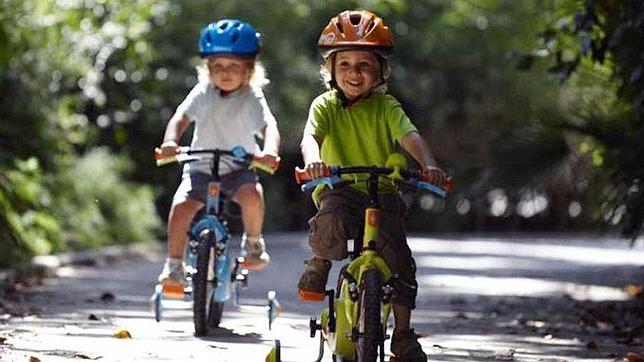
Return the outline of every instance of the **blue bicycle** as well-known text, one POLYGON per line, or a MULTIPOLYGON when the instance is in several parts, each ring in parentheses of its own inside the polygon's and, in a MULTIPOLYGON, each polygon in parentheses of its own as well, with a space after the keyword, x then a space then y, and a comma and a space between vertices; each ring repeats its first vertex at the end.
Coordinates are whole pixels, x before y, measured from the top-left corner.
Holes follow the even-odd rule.
MULTIPOLYGON (((156 322, 162 319, 163 297, 185 299, 192 295, 195 335, 199 336, 207 334, 208 328, 217 328, 221 321, 225 302, 234 296, 235 305, 239 304, 238 284, 245 288, 248 281, 248 270, 243 267, 244 257, 233 258, 229 251, 230 233, 223 215, 224 199, 220 193, 221 185, 219 173, 220 159, 225 157, 234 163, 243 167, 263 170, 270 174, 274 173, 277 165, 264 164, 261 159, 249 153, 240 145, 230 150, 210 149, 191 149, 183 146, 178 154, 168 157, 162 157, 159 149, 155 153, 157 167, 176 162, 181 164, 201 160, 211 160, 211 177, 208 186, 207 198, 203 215, 196 218, 188 234, 189 238, 186 250, 185 267, 187 286, 177 289, 165 287, 160 284, 156 285, 151 301, 154 307, 156 322)), ((269 291, 267 307, 270 327, 279 310, 279 305, 273 291, 269 291)))

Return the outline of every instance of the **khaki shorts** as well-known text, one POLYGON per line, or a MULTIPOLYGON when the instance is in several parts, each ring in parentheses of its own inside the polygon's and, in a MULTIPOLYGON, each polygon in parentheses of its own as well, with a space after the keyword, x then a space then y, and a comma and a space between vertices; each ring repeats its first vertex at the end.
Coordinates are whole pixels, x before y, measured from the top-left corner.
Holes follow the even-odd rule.
MULTIPOLYGON (((338 189, 324 191, 319 198, 320 208, 314 217, 309 220, 309 244, 316 256, 331 260, 342 260, 348 256, 347 245, 347 240, 361 237, 364 225, 364 213, 368 203, 368 196, 362 192, 346 187, 338 189)), ((401 198, 395 194, 382 194, 378 200, 382 209, 379 238, 375 247, 394 273, 398 275, 394 303, 405 305, 414 310, 417 291, 416 266, 405 236, 404 219, 406 207, 401 198)))

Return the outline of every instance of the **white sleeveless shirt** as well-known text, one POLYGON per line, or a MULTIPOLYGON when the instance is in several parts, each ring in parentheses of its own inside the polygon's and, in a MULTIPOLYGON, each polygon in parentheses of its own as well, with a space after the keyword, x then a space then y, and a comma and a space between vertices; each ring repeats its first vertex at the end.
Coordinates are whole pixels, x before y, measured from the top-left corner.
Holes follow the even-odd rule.
MULTIPOLYGON (((276 120, 271 112, 261 89, 253 87, 244 87, 223 97, 219 89, 212 87, 210 83, 200 81, 189 93, 179 106, 176 112, 185 114, 195 125, 191 146, 192 149, 208 148, 231 149, 236 146, 242 146, 248 153, 255 153, 260 151, 256 136, 262 138, 261 129, 270 124, 275 124, 276 120)), ((197 172, 210 173, 210 167, 209 162, 198 161, 184 165, 184 172, 197 172)), ((223 158, 220 164, 220 176, 240 168, 223 158)))

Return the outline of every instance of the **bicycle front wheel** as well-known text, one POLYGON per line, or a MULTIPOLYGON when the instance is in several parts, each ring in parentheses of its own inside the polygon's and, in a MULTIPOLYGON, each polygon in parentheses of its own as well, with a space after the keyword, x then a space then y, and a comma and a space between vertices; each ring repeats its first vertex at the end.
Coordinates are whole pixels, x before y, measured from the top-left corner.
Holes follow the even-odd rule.
POLYGON ((206 239, 201 239, 197 248, 196 265, 196 273, 193 277, 192 281, 193 285, 193 318, 196 336, 206 335, 208 328, 208 310, 211 286, 208 280, 209 264, 211 244, 206 239))
POLYGON ((378 270, 374 269, 369 269, 364 274, 361 282, 359 304, 358 337, 356 348, 357 356, 359 362, 373 362, 377 361, 379 348, 383 339, 383 329, 381 325, 381 301, 382 295, 380 274, 378 270))

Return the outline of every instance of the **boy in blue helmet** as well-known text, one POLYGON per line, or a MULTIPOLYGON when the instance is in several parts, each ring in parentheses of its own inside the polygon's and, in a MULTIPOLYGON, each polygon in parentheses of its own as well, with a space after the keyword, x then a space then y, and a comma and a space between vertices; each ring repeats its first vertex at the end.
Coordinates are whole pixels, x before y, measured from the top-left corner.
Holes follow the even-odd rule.
MULTIPOLYGON (((232 19, 226 19, 208 24, 201 32, 199 39, 199 52, 204 61, 199 69, 200 80, 185 98, 167 124, 162 143, 159 147, 164 156, 176 154, 179 150, 179 141, 191 122, 195 123, 191 148, 210 148, 229 149, 240 145, 250 152, 263 155, 265 161, 278 166, 280 137, 275 119, 268 106, 261 88, 266 83, 263 70, 256 59, 260 49, 260 35, 249 23, 232 19), (255 135, 264 138, 262 150, 256 142, 255 135)), ((210 170, 208 163, 197 162, 184 165, 182 180, 174 195, 168 219, 168 255, 162 271, 158 278, 163 285, 171 288, 185 285, 183 259, 189 226, 195 215, 205 202, 210 170)), ((246 267, 252 270, 262 270, 270 261, 262 234, 264 211, 263 189, 254 172, 223 161, 220 167, 222 192, 240 205, 244 232, 242 239, 242 255, 246 257, 246 267)))

